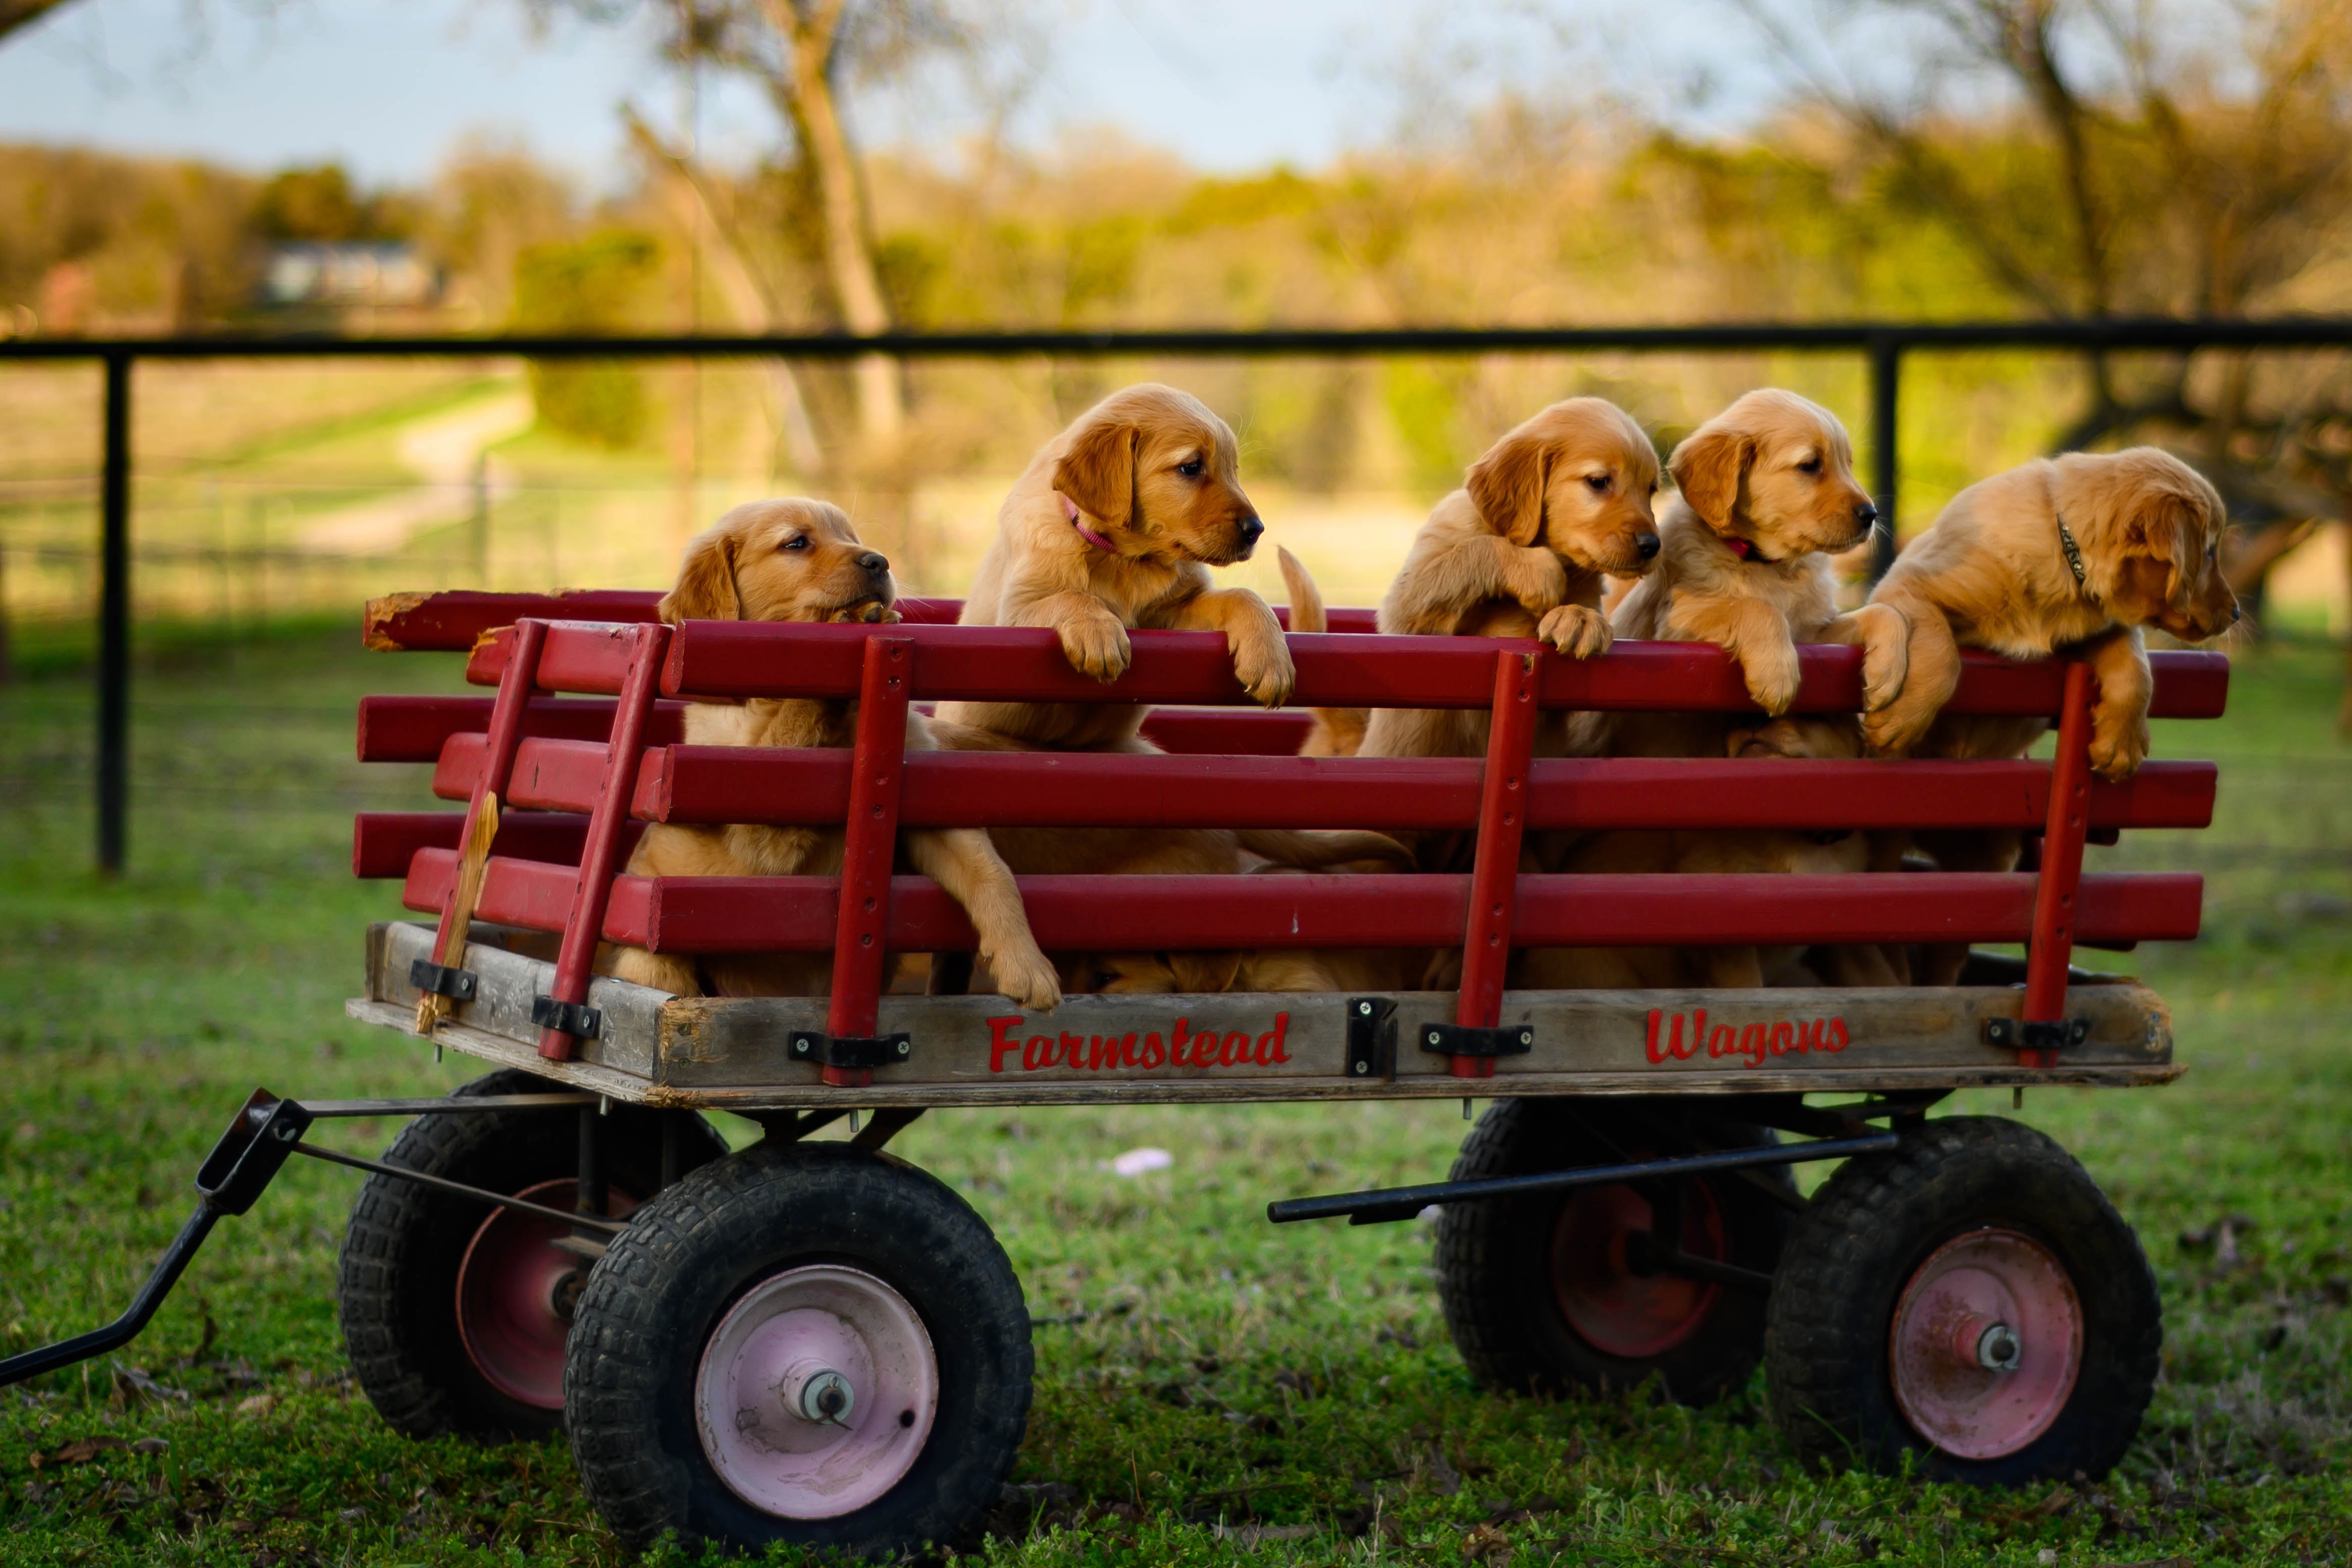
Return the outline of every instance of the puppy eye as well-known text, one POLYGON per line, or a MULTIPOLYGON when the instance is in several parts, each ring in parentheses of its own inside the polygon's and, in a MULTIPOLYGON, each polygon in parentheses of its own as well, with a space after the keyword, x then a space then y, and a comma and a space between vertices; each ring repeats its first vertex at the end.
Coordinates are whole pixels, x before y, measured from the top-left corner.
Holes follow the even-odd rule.
POLYGON ((1181 475, 1189 478, 1198 478, 1205 472, 1205 465, 1202 459, 1195 457, 1185 460, 1178 465, 1176 470, 1181 475))
POLYGON ((1586 476, 1585 482, 1595 494, 1606 494, 1612 484, 1612 476, 1606 473, 1586 476))
POLYGON ((1802 460, 1796 465, 1800 471, 1809 474, 1819 474, 1822 467, 1822 460, 1819 455, 1812 455, 1802 460))
POLYGON ((2216 562, 2218 559, 2218 545, 2209 543, 2206 559, 2209 563, 2216 562))
POLYGON ((777 548, 783 551, 799 551, 807 549, 809 542, 806 536, 795 535, 784 540, 777 548))

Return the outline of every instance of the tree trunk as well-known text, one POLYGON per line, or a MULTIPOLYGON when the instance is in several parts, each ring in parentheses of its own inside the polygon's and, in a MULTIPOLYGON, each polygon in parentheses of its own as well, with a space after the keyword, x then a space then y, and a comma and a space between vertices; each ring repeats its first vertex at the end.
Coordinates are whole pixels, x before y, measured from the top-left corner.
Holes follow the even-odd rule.
MULTIPOLYGON (((781 324, 781 312, 757 278, 715 205, 706 180, 688 159, 670 151, 634 111, 625 109, 624 119, 631 137, 655 172, 664 198, 709 267, 709 276, 740 329, 755 334, 775 331, 781 324)), ((766 361, 774 397, 780 445, 793 468, 802 475, 817 476, 825 470, 824 455, 815 434, 794 369, 788 361, 766 361)))
MULTIPOLYGON (((2346 691, 2339 707, 2337 728, 2340 737, 2352 740, 2352 634, 2347 634, 2346 691)), ((2352 493, 2345 497, 2345 521, 2340 525, 2346 531, 2344 556, 2346 566, 2346 584, 2347 595, 2352 595, 2352 493)))
MULTIPOLYGON (((803 12, 786 0, 767 0, 772 25, 788 46, 789 82, 781 84, 803 148, 816 178, 823 225, 822 250, 845 328, 860 336, 886 332, 892 325, 872 253, 863 191, 830 77, 832 56, 845 10, 845 0, 825 0, 803 12)), ((861 434, 868 459, 887 452, 902 434, 906 414, 898 365, 886 355, 862 357, 854 366, 861 434)))

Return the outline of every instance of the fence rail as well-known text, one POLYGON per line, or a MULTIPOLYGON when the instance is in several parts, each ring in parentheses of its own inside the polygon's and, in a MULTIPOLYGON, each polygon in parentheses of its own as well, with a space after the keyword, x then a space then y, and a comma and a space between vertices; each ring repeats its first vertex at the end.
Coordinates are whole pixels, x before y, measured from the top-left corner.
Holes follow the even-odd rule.
MULTIPOLYGON (((141 361, 345 358, 724 359, 751 357, 833 361, 878 355, 900 360, 1433 356, 1551 353, 1861 353, 1869 368, 1873 490, 1883 516, 1895 518, 1898 478, 1895 442, 1902 359, 1908 353, 2001 349, 2090 353, 2137 351, 2187 353, 2211 348, 2254 351, 2352 348, 2352 317, 2300 316, 2261 319, 2139 318, 1956 322, 1732 322, 1673 326, 961 331, 855 336, 845 334, 316 338, 209 336, 0 341, 0 363, 95 360, 104 367, 97 795, 99 867, 110 874, 120 871, 126 856, 130 639, 131 402, 133 367, 141 361)), ((1892 528, 1880 533, 1874 572, 1892 562, 1892 528)))

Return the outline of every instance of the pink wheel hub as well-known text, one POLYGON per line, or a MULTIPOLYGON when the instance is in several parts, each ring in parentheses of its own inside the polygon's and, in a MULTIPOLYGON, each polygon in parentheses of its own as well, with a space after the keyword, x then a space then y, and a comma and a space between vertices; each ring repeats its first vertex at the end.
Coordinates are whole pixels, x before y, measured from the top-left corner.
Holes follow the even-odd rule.
POLYGON ((1963 1459, 1991 1460, 2019 1451, 2048 1431, 2068 1403, 2081 1369, 2084 1318, 2077 1294, 2063 1266, 2041 1244, 2017 1232, 1987 1228, 1948 1241, 1921 1265, 1901 1292, 1890 1332, 1889 1365, 1896 1404, 1916 1433, 1943 1451, 1963 1459))
MULTIPOLYGON (((1573 1331, 1599 1352, 1628 1361, 1661 1355, 1689 1339, 1701 1327, 1723 1291, 1717 1283, 1643 1269, 1654 1223, 1650 1204, 1631 1186, 1611 1186, 1572 1189, 1555 1227, 1551 1258, 1555 1300, 1573 1331)), ((1695 1258, 1723 1262, 1727 1254, 1721 1213, 1704 1182, 1685 1188, 1681 1250, 1695 1258)))
POLYGON ((706 1346, 696 1383, 696 1416, 704 1450, 725 1484, 745 1501, 772 1515, 799 1520, 826 1519, 852 1512, 880 1499, 906 1475, 924 1448, 938 1407, 939 1373, 933 1345, 920 1319, 905 1298, 883 1281, 856 1269, 825 1263, 790 1270, 758 1284, 729 1311, 706 1346))
MULTIPOLYGON (((457 1312, 461 1342, 477 1370, 497 1391, 525 1406, 550 1411, 562 1408, 562 1376, 570 1322, 570 1298, 591 1262, 555 1245, 571 1231, 560 1222, 512 1209, 498 1208, 478 1227, 460 1262, 457 1284, 457 1312)), ((514 1196, 551 1207, 570 1208, 576 1199, 577 1181, 567 1177, 535 1184, 514 1196)), ((608 1196, 611 1217, 623 1218, 636 1207, 634 1198, 615 1188, 608 1196)))

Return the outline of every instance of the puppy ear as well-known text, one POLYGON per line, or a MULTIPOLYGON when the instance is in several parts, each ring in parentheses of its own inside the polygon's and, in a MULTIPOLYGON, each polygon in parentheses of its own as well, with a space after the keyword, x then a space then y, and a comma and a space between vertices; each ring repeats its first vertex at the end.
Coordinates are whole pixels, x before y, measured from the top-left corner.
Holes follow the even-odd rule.
POLYGON ((1055 467, 1053 487, 1078 506, 1083 512, 1112 527, 1128 527, 1132 520, 1135 458, 1138 433, 1135 424, 1122 421, 1106 421, 1082 431, 1055 467))
POLYGON ((1522 548, 1533 545, 1542 531, 1546 491, 1553 455, 1550 444, 1537 436, 1514 434, 1504 438, 1469 467, 1465 486, 1479 517, 1494 533, 1522 548))
POLYGON ((715 528, 697 538, 688 545, 676 586, 662 598, 656 610, 661 621, 674 625, 688 619, 732 620, 740 618, 740 601, 736 588, 734 568, 737 541, 731 531, 715 528))
POLYGON ((1754 437, 1743 433, 1723 429, 1703 428, 1678 444, 1667 465, 1682 497, 1700 517, 1719 530, 1728 526, 1736 507, 1740 479, 1754 457, 1754 437))
POLYGON ((1178 952, 1169 956, 1178 991, 1183 993, 1222 993, 1230 990, 1238 974, 1243 956, 1239 951, 1226 952, 1178 952))

